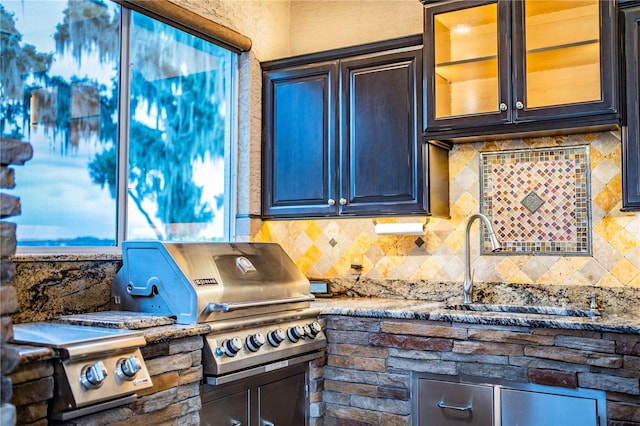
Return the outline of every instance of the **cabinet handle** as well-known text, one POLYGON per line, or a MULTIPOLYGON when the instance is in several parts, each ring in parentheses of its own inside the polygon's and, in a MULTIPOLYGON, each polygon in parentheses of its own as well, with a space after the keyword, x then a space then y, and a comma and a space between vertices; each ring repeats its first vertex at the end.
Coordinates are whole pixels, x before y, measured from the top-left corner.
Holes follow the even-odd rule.
POLYGON ((342 205, 346 205, 347 204, 347 200, 344 198, 340 198, 339 202, 341 206, 342 205))
POLYGON ((508 107, 506 103, 503 102, 499 104, 499 110, 503 112, 506 111, 507 111, 508 107))
POLYGON ((523 102, 519 101, 516 102, 516 107, 518 110, 522 110, 524 107, 524 106, 523 102))
POLYGON ((262 420, 262 426, 274 426, 276 425, 272 422, 266 420, 262 420))
POLYGON ((240 421, 233 419, 231 422, 231 426, 242 426, 242 423, 240 421))
POLYGON ((332 206, 335 205, 335 200, 331 199, 328 199, 328 205, 332 206))
POLYGON ((463 407, 459 406, 454 406, 446 404, 443 401, 439 401, 437 405, 439 408, 448 409, 459 411, 472 411, 472 405, 468 405, 463 407))

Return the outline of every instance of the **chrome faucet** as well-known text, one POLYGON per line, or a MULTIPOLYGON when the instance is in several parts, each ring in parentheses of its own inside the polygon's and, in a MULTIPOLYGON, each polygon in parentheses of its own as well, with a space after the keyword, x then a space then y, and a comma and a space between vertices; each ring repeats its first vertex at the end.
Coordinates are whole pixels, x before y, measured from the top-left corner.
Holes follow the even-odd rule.
POLYGON ((492 247, 492 252, 497 252, 502 250, 501 246, 496 237, 491 223, 485 215, 479 213, 471 216, 468 221, 465 233, 465 274, 463 286, 463 304, 470 304, 473 293, 473 273, 470 264, 470 238, 469 234, 472 223, 477 219, 481 219, 487 228, 489 240, 492 247))

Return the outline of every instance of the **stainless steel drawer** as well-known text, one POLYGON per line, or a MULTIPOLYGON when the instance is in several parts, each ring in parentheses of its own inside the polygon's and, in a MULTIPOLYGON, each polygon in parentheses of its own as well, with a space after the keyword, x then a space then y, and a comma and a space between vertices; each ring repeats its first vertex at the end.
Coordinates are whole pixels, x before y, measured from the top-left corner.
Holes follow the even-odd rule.
POLYGON ((442 381, 427 379, 419 379, 418 386, 418 392, 419 398, 417 406, 418 426, 452 426, 467 425, 488 426, 493 424, 493 386, 442 381))
POLYGON ((594 426, 598 424, 597 400, 593 398, 587 398, 511 389, 501 389, 501 417, 503 426, 536 426, 543 425, 566 426, 594 426))

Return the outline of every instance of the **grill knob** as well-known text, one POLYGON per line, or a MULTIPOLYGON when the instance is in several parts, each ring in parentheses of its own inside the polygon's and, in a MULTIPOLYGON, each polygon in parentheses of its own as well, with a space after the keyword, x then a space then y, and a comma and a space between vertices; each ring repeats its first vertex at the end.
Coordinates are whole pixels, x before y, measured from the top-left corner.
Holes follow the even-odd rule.
POLYGON ((131 356, 127 358, 119 360, 117 364, 118 368, 116 370, 117 375, 122 379, 127 380, 133 380, 138 372, 143 368, 139 360, 136 356, 131 356))
POLYGON ((226 355, 232 357, 236 355, 242 348, 242 342, 239 338, 235 337, 234 338, 227 340, 222 343, 222 346, 226 355))
POLYGON ((271 346, 276 347, 280 345, 285 339, 286 336, 284 331, 282 329, 278 329, 270 332, 267 334, 267 338, 271 346))
POLYGON ((102 386, 108 374, 103 362, 99 361, 94 364, 85 366, 81 375, 81 382, 84 387, 88 389, 96 389, 102 386))
POLYGON ((315 321, 309 325, 309 326, 314 334, 316 334, 316 335, 322 331, 322 328, 319 322, 315 321))
POLYGON ((296 326, 290 327, 287 331, 287 335, 290 341, 294 343, 296 343, 300 338, 304 336, 304 330, 301 326, 297 325, 296 326))
POLYGON ((305 334, 312 339, 316 337, 318 333, 320 333, 322 329, 320 324, 316 321, 314 321, 304 328, 306 332, 308 328, 308 332, 305 334))
POLYGON ((259 350, 261 346, 262 346, 266 343, 265 338, 263 334, 259 333, 247 337, 246 341, 246 345, 247 347, 250 351, 255 352, 259 350))

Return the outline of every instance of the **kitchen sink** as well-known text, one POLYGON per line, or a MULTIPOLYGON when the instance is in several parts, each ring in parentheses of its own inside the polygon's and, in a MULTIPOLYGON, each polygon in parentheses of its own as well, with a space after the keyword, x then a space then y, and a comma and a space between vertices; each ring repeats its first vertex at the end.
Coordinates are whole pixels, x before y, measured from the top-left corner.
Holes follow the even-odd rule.
POLYGON ((444 309, 451 310, 478 312, 507 313, 534 315, 546 315, 576 317, 592 317, 601 315, 597 310, 585 309, 566 307, 543 306, 531 305, 513 305, 472 303, 474 304, 465 304, 447 305, 444 309))

